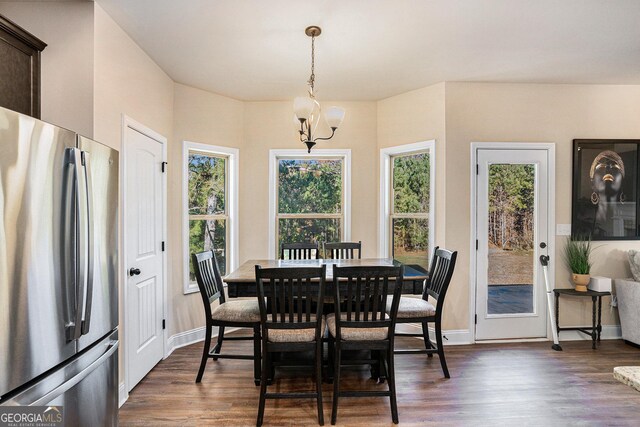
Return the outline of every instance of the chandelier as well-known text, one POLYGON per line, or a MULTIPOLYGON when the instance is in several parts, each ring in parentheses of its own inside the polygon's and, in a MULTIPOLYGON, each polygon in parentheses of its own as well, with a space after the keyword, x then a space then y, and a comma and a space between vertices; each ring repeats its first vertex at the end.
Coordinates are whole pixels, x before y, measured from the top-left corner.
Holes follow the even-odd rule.
POLYGON ((345 109, 334 106, 328 108, 324 114, 324 118, 331 129, 331 134, 327 137, 316 137, 316 131, 319 123, 322 110, 319 103, 315 98, 314 89, 315 75, 314 71, 315 65, 315 45, 314 47, 315 38, 321 34, 321 28, 317 26, 310 26, 305 29, 305 34, 311 38, 311 74, 307 82, 308 86, 308 97, 296 97, 294 100, 294 109, 296 124, 299 122, 300 126, 299 132, 300 136, 300 141, 307 145, 309 154, 312 147, 320 140, 330 140, 334 135, 336 130, 343 120, 345 113, 345 109))

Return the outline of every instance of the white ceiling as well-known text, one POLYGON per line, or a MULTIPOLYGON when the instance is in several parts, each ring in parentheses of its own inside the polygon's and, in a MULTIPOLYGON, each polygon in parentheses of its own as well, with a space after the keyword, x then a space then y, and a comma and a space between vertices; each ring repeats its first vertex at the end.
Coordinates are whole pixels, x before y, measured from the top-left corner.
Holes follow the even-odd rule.
POLYGON ((377 100, 443 81, 610 84, 640 84, 640 0, 267 0, 96 0, 118 23, 175 81, 241 100, 284 100, 306 93, 305 83, 310 73, 310 39, 303 32, 307 25, 319 25, 324 32, 316 41, 316 92, 320 100, 377 100))

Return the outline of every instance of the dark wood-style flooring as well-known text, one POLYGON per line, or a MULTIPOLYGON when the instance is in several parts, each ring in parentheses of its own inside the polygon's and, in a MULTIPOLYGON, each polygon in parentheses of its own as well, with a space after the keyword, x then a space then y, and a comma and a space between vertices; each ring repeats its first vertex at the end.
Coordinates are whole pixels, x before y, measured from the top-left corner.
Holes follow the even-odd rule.
MULTIPOLYGON (((444 380, 437 357, 429 359, 424 355, 402 355, 396 357, 396 369, 400 425, 439 425, 484 426, 505 425, 528 426, 610 425, 640 426, 640 393, 613 379, 612 372, 615 366, 640 365, 640 350, 619 341, 603 340, 597 350, 592 350, 589 341, 562 342, 563 352, 552 351, 549 343, 485 344, 447 347, 447 359, 452 378, 444 380)), ((132 392, 120 411, 120 426, 204 426, 255 425, 259 392, 253 381, 252 362, 237 360, 209 361, 201 384, 194 383, 199 364, 202 344, 198 343, 175 351, 168 359, 161 362, 132 392)), ((340 401, 337 425, 350 426, 392 425, 388 398, 345 398, 340 401)), ((267 400, 264 425, 317 425, 315 400, 287 400, 267 400)), ((282 369, 271 391, 313 390, 311 374, 306 371, 282 369)), ((342 384, 349 388, 382 389, 387 384, 379 385, 369 378, 369 369, 351 368, 344 371, 342 384)), ((325 384, 323 389, 325 424, 330 425, 332 384, 325 384)), ((251 351, 246 342, 228 342, 225 346, 251 351)), ((400 347, 415 342, 411 337, 399 340, 400 347)))

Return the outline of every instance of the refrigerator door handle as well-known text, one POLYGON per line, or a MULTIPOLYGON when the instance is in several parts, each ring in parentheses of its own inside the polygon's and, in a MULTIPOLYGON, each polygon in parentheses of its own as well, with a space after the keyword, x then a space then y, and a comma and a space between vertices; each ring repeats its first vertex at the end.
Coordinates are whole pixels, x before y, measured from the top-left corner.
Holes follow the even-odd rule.
POLYGON ((77 177, 78 172, 76 148, 67 148, 65 152, 65 175, 63 183, 63 231, 62 250, 65 268, 63 282, 65 287, 63 294, 65 306, 65 318, 64 318, 66 338, 67 342, 74 340, 76 337, 76 325, 79 325, 79 319, 77 303, 78 299, 76 270, 77 242, 76 236, 77 228, 77 222, 76 201, 78 188, 77 177))
POLYGON ((81 152, 84 169, 85 178, 86 212, 87 227, 86 242, 86 275, 85 279, 87 285, 85 289, 85 293, 84 314, 82 324, 82 334, 88 334, 90 326, 92 298, 94 285, 94 257, 93 248, 94 230, 93 211, 93 190, 91 174, 90 155, 88 152, 81 152))
POLYGON ((79 339, 83 332, 82 325, 85 319, 85 310, 87 302, 88 272, 88 238, 89 230, 87 206, 87 187, 83 153, 79 149, 75 149, 76 169, 76 200, 77 252, 76 270, 77 298, 76 309, 77 307, 74 339, 79 339))
POLYGON ((86 192, 83 192, 86 186, 86 180, 83 172, 81 150, 72 147, 69 161, 73 166, 74 170, 73 175, 73 188, 75 197, 71 198, 75 211, 74 219, 71 222, 75 228, 75 232, 76 240, 70 243, 75 246, 75 286, 76 290, 75 303, 75 314, 73 322, 67 326, 67 336, 68 340, 78 339, 82 333, 82 324, 84 313, 86 286, 86 250, 87 219, 85 214, 86 198, 86 192))

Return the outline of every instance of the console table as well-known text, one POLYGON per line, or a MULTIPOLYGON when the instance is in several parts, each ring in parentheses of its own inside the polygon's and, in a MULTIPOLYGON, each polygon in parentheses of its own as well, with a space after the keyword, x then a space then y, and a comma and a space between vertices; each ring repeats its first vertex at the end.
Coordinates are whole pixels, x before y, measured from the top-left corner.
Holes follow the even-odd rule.
POLYGON ((573 289, 554 289, 555 299, 556 330, 559 332, 562 331, 576 330, 592 337, 592 348, 596 350, 596 342, 600 342, 600 336, 602 328, 601 321, 602 297, 611 295, 611 292, 599 292, 588 290, 585 292, 580 292, 573 289), (559 296, 564 295, 580 297, 591 297, 592 301, 592 324, 590 332, 587 326, 581 327, 559 327, 559 296), (598 303, 596 314, 596 302, 598 303))

